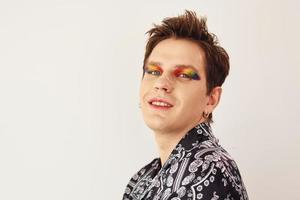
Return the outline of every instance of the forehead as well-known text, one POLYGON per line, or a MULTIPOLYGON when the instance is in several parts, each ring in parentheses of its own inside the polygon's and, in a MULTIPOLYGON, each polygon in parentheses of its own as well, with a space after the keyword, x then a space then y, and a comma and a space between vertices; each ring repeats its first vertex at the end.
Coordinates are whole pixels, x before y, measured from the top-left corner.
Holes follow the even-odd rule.
POLYGON ((177 39, 171 38, 162 41, 158 43, 152 51, 148 59, 147 58, 147 63, 151 62, 156 63, 160 63, 164 68, 171 67, 171 68, 180 65, 193 66, 196 70, 200 71, 204 70, 205 59, 203 50, 201 49, 199 45, 194 42, 184 39, 177 39))

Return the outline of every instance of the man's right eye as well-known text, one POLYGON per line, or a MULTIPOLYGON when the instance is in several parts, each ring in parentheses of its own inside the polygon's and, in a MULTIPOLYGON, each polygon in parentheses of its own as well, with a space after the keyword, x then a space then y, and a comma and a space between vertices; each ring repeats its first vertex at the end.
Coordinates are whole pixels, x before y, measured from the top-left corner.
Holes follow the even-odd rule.
POLYGON ((146 70, 146 73, 152 75, 157 76, 161 75, 161 72, 157 70, 146 70))

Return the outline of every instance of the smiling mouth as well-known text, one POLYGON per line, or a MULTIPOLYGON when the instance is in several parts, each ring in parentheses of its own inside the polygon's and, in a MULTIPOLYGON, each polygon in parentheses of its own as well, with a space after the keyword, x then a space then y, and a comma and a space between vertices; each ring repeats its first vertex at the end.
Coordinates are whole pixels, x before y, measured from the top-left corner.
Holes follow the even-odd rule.
POLYGON ((173 107, 173 105, 165 100, 161 99, 152 99, 148 102, 151 107, 157 109, 162 109, 164 110, 169 109, 173 107))

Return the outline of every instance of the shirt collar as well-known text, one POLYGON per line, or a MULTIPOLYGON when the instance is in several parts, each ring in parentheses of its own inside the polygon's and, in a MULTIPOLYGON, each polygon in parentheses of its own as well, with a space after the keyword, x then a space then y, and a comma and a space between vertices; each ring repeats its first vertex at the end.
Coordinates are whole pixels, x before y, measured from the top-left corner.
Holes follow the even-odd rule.
MULTIPOLYGON (((172 151, 167 161, 164 163, 163 168, 167 168, 171 165, 178 161, 178 159, 182 156, 182 152, 185 151, 189 151, 199 144, 204 141, 209 140, 214 143, 218 143, 218 139, 213 135, 211 127, 209 123, 207 122, 203 122, 198 124, 187 132, 172 151)), ((160 159, 157 160, 160 161, 160 159)))

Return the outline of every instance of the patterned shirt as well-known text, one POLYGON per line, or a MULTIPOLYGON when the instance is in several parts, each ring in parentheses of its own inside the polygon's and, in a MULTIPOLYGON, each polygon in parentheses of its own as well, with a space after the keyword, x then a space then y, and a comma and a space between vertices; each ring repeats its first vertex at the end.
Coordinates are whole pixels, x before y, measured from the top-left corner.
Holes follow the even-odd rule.
POLYGON ((224 149, 218 144, 218 140, 212 133, 209 123, 203 122, 190 130, 180 141, 172 151, 167 161, 161 167, 161 162, 159 158, 155 159, 141 169, 132 177, 127 186, 122 200, 196 200, 200 199, 205 200, 247 200, 248 196, 236 163, 224 149))

